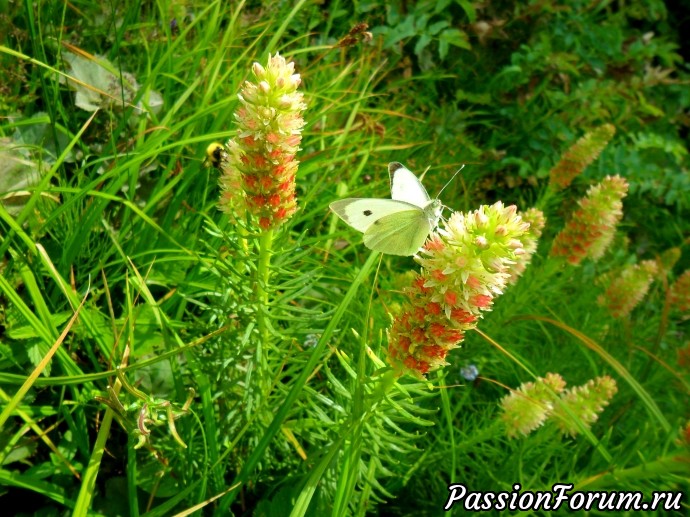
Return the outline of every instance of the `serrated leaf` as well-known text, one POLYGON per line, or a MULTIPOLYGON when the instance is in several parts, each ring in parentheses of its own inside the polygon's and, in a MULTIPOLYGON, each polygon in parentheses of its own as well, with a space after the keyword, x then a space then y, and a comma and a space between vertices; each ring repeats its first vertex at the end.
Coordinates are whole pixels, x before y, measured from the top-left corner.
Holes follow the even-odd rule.
MULTIPOLYGON (((48 351, 49 347, 40 341, 33 341, 26 345, 26 350, 27 356, 32 365, 36 368, 48 351)), ((51 363, 52 362, 48 361, 42 373, 44 376, 49 377, 51 369, 51 363)))
MULTIPOLYGON (((22 327, 9 328, 6 333, 8 337, 16 340, 29 339, 33 339, 41 337, 34 327, 27 325, 22 327)), ((69 319, 73 314, 69 312, 52 313, 49 317, 52 326, 59 327, 69 319)))

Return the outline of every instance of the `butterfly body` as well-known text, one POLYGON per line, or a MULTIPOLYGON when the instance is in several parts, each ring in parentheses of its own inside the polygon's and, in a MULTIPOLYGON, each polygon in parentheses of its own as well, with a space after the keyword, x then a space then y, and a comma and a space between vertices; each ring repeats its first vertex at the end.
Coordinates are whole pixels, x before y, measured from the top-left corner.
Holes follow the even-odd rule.
POLYGON ((415 175, 398 162, 391 162, 388 167, 391 179, 391 199, 361 198, 351 198, 332 202, 330 207, 343 221, 364 234, 363 243, 370 249, 388 254, 404 256, 414 255, 423 245, 430 232, 435 229, 441 216, 443 207, 439 199, 431 199, 424 187, 415 175))

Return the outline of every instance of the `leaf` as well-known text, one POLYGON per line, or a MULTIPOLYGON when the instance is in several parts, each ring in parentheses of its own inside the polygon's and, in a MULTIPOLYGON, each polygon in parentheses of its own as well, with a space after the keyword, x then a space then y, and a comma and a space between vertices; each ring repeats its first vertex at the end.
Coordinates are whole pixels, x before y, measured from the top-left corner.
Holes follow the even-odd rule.
MULTIPOLYGON (((82 316, 73 328, 73 333, 81 339, 91 339, 94 334, 98 335, 101 342, 101 349, 111 350, 115 343, 115 337, 113 334, 113 328, 111 322, 106 319, 101 312, 96 309, 87 307, 82 310, 82 316), (88 325, 84 322, 89 321, 88 325)), ((55 324, 57 328, 61 324, 55 324)), ((134 328, 136 333, 137 327, 134 328)))
POLYGON ((444 11, 448 6, 451 2, 451 0, 437 0, 434 9, 434 14, 438 14, 444 11))
POLYGON ((123 476, 112 476, 104 480, 104 492, 99 492, 93 503, 93 508, 108 515, 115 515, 120 516, 129 515, 129 510, 127 486, 127 479, 123 476))
POLYGON ((434 23, 430 26, 429 27, 427 31, 430 35, 434 36, 440 32, 443 29, 449 26, 450 25, 448 21, 443 20, 443 21, 436 22, 434 23))
POLYGON ((439 56, 443 61, 448 53, 449 45, 451 45, 467 49, 471 49, 468 39, 467 34, 457 29, 452 28, 444 30, 440 35, 439 40, 439 56))
POLYGON ((455 96, 456 100, 461 101, 466 101, 470 103, 485 105, 490 105, 492 101, 491 93, 485 92, 473 92, 457 89, 455 96))
POLYGON ((134 335, 133 345, 131 347, 131 356, 134 358, 139 358, 153 353, 164 346, 164 342, 163 337, 159 329, 159 325, 156 319, 156 315, 153 309, 148 305, 141 305, 136 308, 134 335))
POLYGON ((155 493, 158 498, 167 498, 176 495, 183 487, 180 486, 180 480, 172 476, 170 470, 162 468, 159 462, 155 460, 149 459, 139 466, 137 473, 137 486, 148 494, 155 493))
POLYGON ((134 378, 136 384, 140 386, 146 393, 159 398, 169 398, 174 396, 174 382, 172 370, 169 362, 165 361, 161 361, 136 370, 134 378))
MULTIPOLYGON (((8 329, 6 333, 9 338, 17 340, 41 338, 42 336, 37 332, 33 326, 27 325, 8 329)), ((49 318, 52 326, 58 328, 72 316, 72 313, 68 312, 62 312, 50 314, 49 318)))
MULTIPOLYGON (((34 367, 38 366, 41 361, 50 348, 40 340, 36 340, 30 342, 26 347, 26 352, 29 360, 34 367)), ((47 377, 49 377, 51 368, 51 362, 48 362, 45 367, 42 373, 47 377)))
MULTIPOLYGON (((50 167, 55 162, 55 157, 61 154, 63 150, 69 147, 69 139, 64 132, 55 132, 48 114, 44 112, 37 112, 30 117, 22 119, 21 124, 16 127, 13 136, 14 144, 20 146, 19 151, 23 157, 28 158, 35 156, 36 153, 30 153, 28 147, 33 146, 40 148, 40 156, 39 163, 44 170, 50 167)), ((63 158, 67 163, 75 163, 75 153, 73 149, 63 158)))
MULTIPOLYGON (((138 93, 140 87, 135 77, 127 72, 121 71, 103 56, 95 56, 90 59, 76 54, 65 52, 63 56, 69 68, 69 73, 75 79, 67 82, 70 87, 76 91, 75 104, 79 107, 90 112, 103 108, 111 110, 131 103, 138 93)), ((154 113, 160 112, 163 102, 162 97, 158 92, 150 91, 143 95, 144 103, 140 101, 136 106, 143 109, 144 104, 154 113)))
POLYGON ((113 107, 118 98, 125 102, 130 102, 139 86, 136 81, 132 84, 128 81, 121 85, 121 80, 106 68, 114 69, 113 65, 106 58, 94 59, 88 59, 79 55, 66 52, 63 56, 69 67, 69 73, 77 81, 68 81, 69 86, 76 91, 75 104, 82 109, 90 112, 95 111, 102 107, 113 107))
POLYGON ((385 47, 391 47, 402 40, 416 35, 414 16, 408 15, 403 22, 396 26, 392 27, 385 42, 385 47))
POLYGON ((9 138, 0 139, 0 200, 10 215, 16 216, 20 213, 31 194, 28 189, 38 184, 41 176, 39 165, 22 154, 19 147, 15 146, 9 138))
POLYGON ((3 466, 11 464, 11 463, 20 461, 22 462, 29 459, 35 452, 37 448, 37 443, 34 441, 27 441, 22 445, 16 446, 5 456, 2 464, 3 466))
POLYGON ((412 19, 414 20, 415 34, 418 34, 424 31, 431 16, 424 14, 412 19))
POLYGON ((420 36, 415 46, 414 51, 415 55, 419 56, 421 53, 428 45, 432 40, 430 35, 425 33, 420 36))
POLYGON ((466 0, 455 0, 458 5, 463 9, 470 23, 475 23, 477 19, 476 11, 473 5, 470 1, 466 0))
POLYGON ((451 45, 469 50, 471 49, 471 47, 467 34, 459 29, 452 28, 443 31, 440 36, 441 40, 445 41, 451 45))
POLYGON ((439 55, 442 61, 443 60, 444 60, 447 55, 449 46, 447 41, 443 39, 440 39, 439 44, 439 55))
POLYGON ((11 471, 0 468, 0 485, 18 487, 38 494, 42 497, 46 497, 51 499, 70 508, 74 508, 74 502, 68 497, 65 489, 59 485, 42 481, 16 471, 11 471))

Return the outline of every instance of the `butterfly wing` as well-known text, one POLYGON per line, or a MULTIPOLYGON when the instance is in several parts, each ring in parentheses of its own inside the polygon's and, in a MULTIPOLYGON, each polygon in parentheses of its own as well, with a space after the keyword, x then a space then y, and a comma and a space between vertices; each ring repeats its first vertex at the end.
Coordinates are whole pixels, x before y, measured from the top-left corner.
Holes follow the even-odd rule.
POLYGON ((364 233, 364 244, 370 249, 388 254, 404 256, 414 255, 424 243, 432 228, 427 215, 424 210, 414 207, 407 210, 394 213, 375 220, 364 233))
POLYGON ((345 222, 352 227, 361 232, 366 232, 372 225, 376 221, 386 216, 418 208, 408 203, 386 199, 364 198, 347 198, 349 199, 339 200, 330 204, 330 209, 340 217, 345 222))
POLYGON ((426 190, 419 179, 399 162, 391 162, 388 166, 391 182, 391 196, 393 200, 401 201, 415 205, 422 208, 429 204, 430 198, 426 190))

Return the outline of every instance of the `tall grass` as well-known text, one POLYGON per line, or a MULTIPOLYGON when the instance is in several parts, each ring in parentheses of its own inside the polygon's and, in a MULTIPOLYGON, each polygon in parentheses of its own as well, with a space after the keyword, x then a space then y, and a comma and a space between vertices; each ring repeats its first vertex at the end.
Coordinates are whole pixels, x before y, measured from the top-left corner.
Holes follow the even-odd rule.
MULTIPOLYGON (((688 490, 687 445, 679 432, 687 424, 688 370, 677 357, 686 340, 687 314, 679 314, 669 300, 669 285, 687 265, 687 191, 674 204, 644 197, 646 179, 635 182, 613 245, 602 259, 571 267, 547 253, 587 186, 639 159, 663 167, 669 156, 640 155, 623 127, 599 160, 562 192, 547 184, 548 167, 530 168, 522 146, 531 141, 535 162, 554 164, 582 134, 611 121, 604 114, 591 126, 571 127, 558 149, 544 150, 542 133, 530 135, 524 120, 512 134, 504 126, 494 139, 486 134, 519 104, 503 91, 505 106, 477 102, 456 119, 465 95, 447 95, 460 73, 434 58, 435 67, 419 69, 420 54, 379 36, 343 40, 362 14, 340 1, 325 5, 304 0, 292 3, 128 3, 118 6, 43 3, 6 6, 13 28, 0 47, 0 65, 8 74, 2 100, 0 176, 22 160, 41 173, 37 181, 5 183, 0 208, 2 339, 0 346, 0 476, 5 504, 23 514, 128 515, 216 514, 291 515, 440 514, 452 483, 461 481, 474 490, 549 489, 555 482, 572 482, 579 488, 688 490), (431 164, 423 182, 434 195, 462 162, 468 165, 443 194, 443 203, 455 211, 472 210, 499 197, 523 210, 538 205, 548 220, 536 255, 523 276, 502 295, 441 369, 422 379, 398 375, 387 365, 388 330, 405 299, 402 292, 419 266, 411 258, 379 255, 362 246, 361 235, 342 225, 327 208, 338 197, 389 197, 386 163, 399 160, 418 174, 431 164), (253 65, 277 52, 296 63, 307 105, 297 181, 298 213, 268 235, 248 216, 233 217, 219 210, 218 170, 204 166, 207 145, 234 137, 238 94, 253 65), (499 401, 511 388, 556 371, 573 387, 605 373, 615 378, 619 391, 595 425, 568 439, 548 425, 523 438, 507 439, 499 419, 499 401), (661 271, 644 300, 629 317, 615 318, 596 300, 605 290, 597 281, 644 256, 659 261, 661 271), (644 201, 650 218, 662 218, 676 229, 643 246, 649 222, 636 206, 644 201), (680 246, 679 263, 664 267, 660 251, 680 246), (117 79, 107 91, 96 83, 99 71, 117 79), (95 112, 83 109, 79 93, 101 103, 95 112), (477 365, 477 380, 463 379, 461 366, 477 365), (86 76, 67 64, 67 55, 80 57, 86 76), (616 164, 615 171, 598 171, 599 163, 616 164)), ((374 3, 367 19, 385 25, 385 7, 374 3)), ((559 116, 575 120, 577 109, 559 100, 559 116)), ((532 120, 537 132, 551 125, 541 118, 532 120)), ((687 156, 681 156, 677 169, 687 170, 687 156)))

